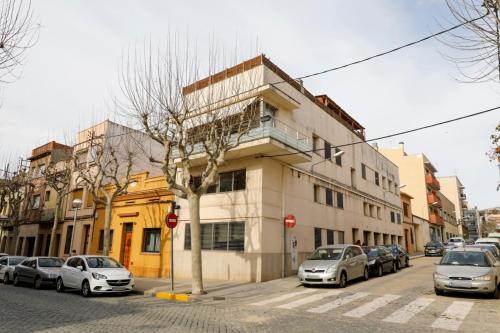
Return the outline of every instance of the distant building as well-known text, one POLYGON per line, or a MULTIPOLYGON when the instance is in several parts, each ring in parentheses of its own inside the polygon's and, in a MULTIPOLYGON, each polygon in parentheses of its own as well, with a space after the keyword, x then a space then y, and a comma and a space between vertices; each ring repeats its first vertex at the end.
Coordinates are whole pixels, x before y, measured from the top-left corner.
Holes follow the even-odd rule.
POLYGON ((475 240, 481 237, 481 227, 479 213, 477 206, 473 208, 464 210, 464 216, 463 218, 467 226, 469 234, 469 238, 473 240, 475 240))
POLYGON ((465 186, 461 182, 458 177, 454 176, 450 176, 446 177, 438 177, 440 184, 440 192, 446 196, 455 206, 455 217, 459 223, 458 227, 459 231, 459 234, 465 238, 468 238, 467 231, 467 225, 463 220, 464 212, 467 208, 467 198, 464 192, 465 186))
POLYGON ((495 232, 500 232, 500 207, 496 207, 492 208, 483 209, 478 211, 480 223, 481 224, 482 232, 483 237, 487 236, 488 233, 495 232))

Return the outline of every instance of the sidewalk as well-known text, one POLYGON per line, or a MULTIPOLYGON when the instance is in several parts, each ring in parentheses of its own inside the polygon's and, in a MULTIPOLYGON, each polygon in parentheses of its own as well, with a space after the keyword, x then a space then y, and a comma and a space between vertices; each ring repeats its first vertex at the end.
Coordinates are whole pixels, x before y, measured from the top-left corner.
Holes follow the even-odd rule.
POLYGON ((423 252, 415 252, 414 254, 410 255, 410 259, 414 259, 418 258, 423 257, 425 256, 423 252))

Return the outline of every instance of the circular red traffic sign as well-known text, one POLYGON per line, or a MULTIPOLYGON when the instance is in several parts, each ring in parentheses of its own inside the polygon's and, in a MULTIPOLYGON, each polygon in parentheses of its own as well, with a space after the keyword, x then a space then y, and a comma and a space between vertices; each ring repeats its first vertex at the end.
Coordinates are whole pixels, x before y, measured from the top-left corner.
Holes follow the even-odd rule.
POLYGON ((165 222, 167 226, 167 227, 172 229, 176 227, 178 223, 178 219, 176 214, 174 213, 169 213, 165 218, 165 222))
POLYGON ((289 215, 286 216, 284 220, 285 226, 288 228, 293 228, 296 224, 296 219, 294 215, 289 214, 289 215))

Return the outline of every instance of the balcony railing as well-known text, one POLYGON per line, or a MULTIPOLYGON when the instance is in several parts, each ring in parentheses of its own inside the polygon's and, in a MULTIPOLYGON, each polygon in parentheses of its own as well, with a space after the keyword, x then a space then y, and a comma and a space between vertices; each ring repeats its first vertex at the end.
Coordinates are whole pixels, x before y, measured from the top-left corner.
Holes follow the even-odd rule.
POLYGON ((26 216, 26 221, 34 223, 39 222, 44 222, 53 221, 55 215, 54 213, 54 209, 35 209, 37 210, 32 210, 27 213, 26 216))
POLYGON ((432 188, 439 190, 440 188, 440 184, 438 180, 431 174, 427 174, 425 177, 426 184, 432 188))
POLYGON ((441 207, 442 205, 441 200, 435 193, 431 193, 427 195, 427 201, 429 205, 441 207))
POLYGON ((443 217, 440 216, 436 213, 430 213, 429 217, 429 221, 433 224, 440 225, 444 225, 444 222, 443 217))

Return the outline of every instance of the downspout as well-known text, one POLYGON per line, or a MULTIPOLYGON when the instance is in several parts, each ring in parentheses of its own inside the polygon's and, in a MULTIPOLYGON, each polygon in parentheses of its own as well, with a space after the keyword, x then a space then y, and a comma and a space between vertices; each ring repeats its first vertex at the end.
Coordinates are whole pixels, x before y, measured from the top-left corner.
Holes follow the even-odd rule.
POLYGON ((286 226, 284 222, 285 214, 285 166, 286 165, 282 164, 281 191, 281 220, 283 231, 283 247, 282 268, 282 278, 285 278, 287 274, 287 269, 286 250, 286 246, 287 242, 286 237, 286 226))

